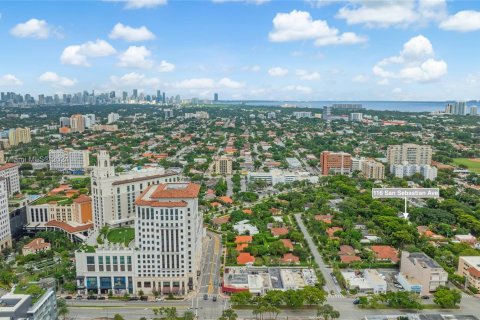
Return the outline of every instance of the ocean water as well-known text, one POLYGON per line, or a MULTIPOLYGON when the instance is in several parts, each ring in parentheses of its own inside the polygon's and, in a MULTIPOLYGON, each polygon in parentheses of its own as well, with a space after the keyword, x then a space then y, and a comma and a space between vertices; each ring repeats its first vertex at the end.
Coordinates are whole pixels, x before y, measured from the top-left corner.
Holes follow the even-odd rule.
MULTIPOLYGON (((222 101, 222 103, 234 104, 238 104, 242 103, 248 106, 275 106, 290 105, 305 108, 323 108, 324 106, 331 105, 335 103, 355 103, 362 104, 363 108, 373 110, 403 111, 404 112, 429 112, 441 110, 442 112, 445 108, 445 106, 449 101, 257 101, 251 100, 249 101, 222 101)), ((468 107, 469 106, 480 104, 476 101, 467 102, 468 107)))

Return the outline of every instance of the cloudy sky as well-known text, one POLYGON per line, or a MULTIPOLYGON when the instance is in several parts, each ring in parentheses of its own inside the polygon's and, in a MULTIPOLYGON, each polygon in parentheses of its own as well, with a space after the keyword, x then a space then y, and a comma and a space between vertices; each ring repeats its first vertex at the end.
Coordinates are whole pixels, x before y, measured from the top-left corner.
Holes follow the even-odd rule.
POLYGON ((32 1, 2 2, 0 8, 0 90, 34 94, 70 93, 85 89, 101 91, 138 89, 153 94, 158 88, 170 95, 179 94, 183 97, 211 97, 217 91, 221 99, 318 100, 419 100, 480 99, 480 1, 434 0, 358 0, 346 1, 324 0, 289 1, 273 0, 215 0, 211 1, 141 0, 111 1, 32 1))

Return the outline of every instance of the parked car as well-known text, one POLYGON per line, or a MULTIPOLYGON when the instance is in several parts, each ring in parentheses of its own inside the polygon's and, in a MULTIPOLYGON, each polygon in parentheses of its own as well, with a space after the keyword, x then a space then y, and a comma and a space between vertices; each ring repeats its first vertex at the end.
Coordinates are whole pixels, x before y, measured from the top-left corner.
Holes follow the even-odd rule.
POLYGON ((204 294, 203 298, 204 300, 208 300, 208 294, 204 294))
POLYGON ((131 297, 130 296, 129 301, 138 301, 139 299, 139 297, 131 297))
POLYGON ((213 296, 213 300, 212 298, 213 302, 215 302, 217 301, 217 296, 213 296))
POLYGON ((421 299, 427 300, 431 298, 427 295, 423 295, 422 297, 421 295, 421 299))
POLYGON ((66 296, 65 299, 68 300, 72 299, 72 296, 66 296))
POLYGON ((97 296, 93 295, 89 296, 86 298, 89 300, 97 300, 97 296))
POLYGON ((97 299, 99 300, 105 300, 107 299, 103 296, 102 296, 97 299))
POLYGON ((360 299, 359 298, 355 298, 353 301, 354 306, 355 305, 358 305, 360 303, 360 299))

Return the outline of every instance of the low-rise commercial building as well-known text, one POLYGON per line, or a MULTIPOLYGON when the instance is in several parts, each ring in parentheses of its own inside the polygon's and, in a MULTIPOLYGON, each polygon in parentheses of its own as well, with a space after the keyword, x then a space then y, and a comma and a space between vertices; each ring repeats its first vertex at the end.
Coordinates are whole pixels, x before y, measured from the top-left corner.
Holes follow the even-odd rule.
POLYGON ((435 180, 437 176, 437 168, 433 166, 428 165, 424 165, 410 164, 405 163, 403 164, 399 164, 391 165, 390 170, 395 177, 402 178, 409 177, 417 173, 423 176, 425 180, 435 180))
POLYGON ((11 320, 18 320, 22 319, 35 320, 48 320, 57 319, 57 302, 54 290, 50 289, 42 289, 42 295, 39 297, 32 297, 31 295, 25 294, 8 293, 0 297, 1 304, 0 305, 0 319, 11 320))
POLYGON ((400 272, 398 277, 398 281, 406 290, 411 291, 418 292, 424 295, 436 290, 439 286, 445 286, 448 280, 448 273, 434 260, 422 252, 411 253, 407 251, 402 251, 401 259, 400 272))
POLYGON ((384 276, 380 274, 377 270, 373 269, 366 269, 361 272, 359 271, 352 272, 348 271, 341 271, 342 275, 346 282, 347 287, 351 290, 356 290, 362 293, 372 293, 376 294, 381 293, 386 293, 387 289, 387 283, 384 276))
POLYGON ((260 172, 262 171, 254 172, 248 172, 247 177, 248 182, 260 180, 265 182, 270 185, 275 185, 279 183, 291 183, 295 181, 308 181, 312 183, 318 183, 318 176, 312 175, 308 172, 300 171, 289 172, 291 171, 285 171, 278 169, 274 169, 267 172, 260 172))

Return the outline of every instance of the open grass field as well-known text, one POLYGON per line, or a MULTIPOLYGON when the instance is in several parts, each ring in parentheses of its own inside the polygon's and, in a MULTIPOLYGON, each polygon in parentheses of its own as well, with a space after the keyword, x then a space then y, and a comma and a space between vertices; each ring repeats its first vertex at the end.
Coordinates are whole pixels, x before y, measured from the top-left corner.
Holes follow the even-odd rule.
POLYGON ((108 241, 112 243, 123 243, 127 245, 133 240, 134 240, 135 235, 134 228, 127 227, 123 227, 121 228, 117 228, 110 230, 107 236, 108 241))
POLYGON ((463 165, 467 167, 470 170, 477 173, 480 173, 480 158, 471 158, 473 159, 465 158, 455 158, 453 160, 456 165, 463 165))

